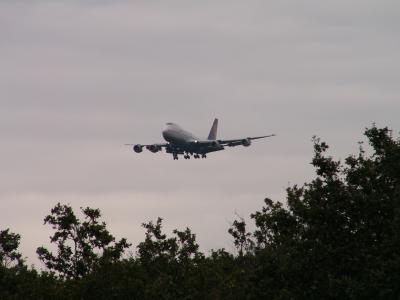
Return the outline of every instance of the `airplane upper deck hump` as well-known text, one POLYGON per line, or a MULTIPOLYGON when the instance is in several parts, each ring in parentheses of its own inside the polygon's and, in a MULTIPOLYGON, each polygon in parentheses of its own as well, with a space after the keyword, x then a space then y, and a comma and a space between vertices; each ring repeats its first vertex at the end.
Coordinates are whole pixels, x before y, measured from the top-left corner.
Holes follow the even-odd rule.
POLYGON ((218 119, 216 117, 211 128, 210 132, 208 136, 208 140, 216 140, 217 138, 218 123, 218 119))

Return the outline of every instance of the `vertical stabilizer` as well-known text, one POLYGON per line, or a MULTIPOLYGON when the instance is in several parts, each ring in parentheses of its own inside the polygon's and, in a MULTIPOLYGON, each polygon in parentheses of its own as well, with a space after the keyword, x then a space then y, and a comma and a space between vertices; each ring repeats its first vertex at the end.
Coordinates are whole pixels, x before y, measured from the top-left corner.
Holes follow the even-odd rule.
POLYGON ((214 121, 209 134, 208 139, 209 140, 216 140, 217 138, 218 121, 217 117, 214 121))

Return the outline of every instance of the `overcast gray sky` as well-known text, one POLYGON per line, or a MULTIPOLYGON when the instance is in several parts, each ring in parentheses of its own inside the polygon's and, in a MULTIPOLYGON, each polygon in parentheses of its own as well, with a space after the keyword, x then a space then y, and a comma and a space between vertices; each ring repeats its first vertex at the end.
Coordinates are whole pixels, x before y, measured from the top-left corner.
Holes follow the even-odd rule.
POLYGON ((43 223, 43 218, 57 202, 70 203, 76 210, 81 206, 100 208, 111 232, 118 237, 126 237, 135 245, 145 238, 140 223, 163 216, 166 232, 188 226, 195 232, 203 251, 223 247, 234 250, 227 230, 236 212, 244 217, 261 208, 265 197, 285 202, 285 188, 290 184, 302 184, 311 178, 312 135, 321 136, 331 147, 331 154, 341 158, 357 150, 364 128, 376 122, 378 126, 389 126, 397 133, 400 129, 400 74, 400 2, 396 0, 272 1, 3 1, 0 5, 0 226, 22 234, 21 250, 29 261, 39 265, 35 252, 36 247, 49 244, 50 231, 43 223), (254 147, 241 147, 210 155, 207 160, 174 161, 166 154, 136 153, 122 144, 127 143, 149 143, 162 141, 161 131, 167 121, 173 121, 198 135, 206 136, 215 116, 220 119, 219 137, 229 138, 276 133, 276 138, 254 143, 254 147))

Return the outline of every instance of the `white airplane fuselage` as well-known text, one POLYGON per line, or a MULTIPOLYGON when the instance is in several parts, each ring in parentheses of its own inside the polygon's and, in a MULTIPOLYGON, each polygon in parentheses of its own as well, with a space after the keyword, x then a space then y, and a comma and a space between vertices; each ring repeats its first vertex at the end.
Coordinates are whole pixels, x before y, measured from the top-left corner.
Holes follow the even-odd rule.
POLYGON ((133 150, 137 153, 141 153, 144 148, 154 153, 156 153, 165 149, 167 153, 173 154, 174 161, 178 159, 178 155, 183 155, 185 159, 189 159, 192 155, 195 158, 206 158, 207 153, 224 150, 226 146, 231 147, 242 145, 246 147, 251 146, 251 141, 263 138, 274 136, 274 134, 264 136, 248 137, 237 139, 230 139, 226 140, 217 138, 218 119, 215 119, 209 133, 208 137, 201 139, 174 123, 167 123, 162 133, 163 138, 168 142, 166 143, 160 143, 143 145, 141 144, 125 144, 128 145, 133 146, 133 150))
POLYGON ((193 142, 199 139, 191 133, 187 131, 186 131, 178 125, 173 123, 167 123, 166 127, 165 128, 162 132, 162 134, 165 140, 170 143, 180 145, 185 145, 190 142, 193 142))
POLYGON ((204 153, 217 151, 225 149, 221 146, 216 144, 210 147, 209 143, 204 145, 200 144, 201 139, 200 139, 191 133, 185 130, 177 124, 171 123, 167 123, 166 127, 162 132, 164 139, 171 144, 185 151, 193 153, 204 153))

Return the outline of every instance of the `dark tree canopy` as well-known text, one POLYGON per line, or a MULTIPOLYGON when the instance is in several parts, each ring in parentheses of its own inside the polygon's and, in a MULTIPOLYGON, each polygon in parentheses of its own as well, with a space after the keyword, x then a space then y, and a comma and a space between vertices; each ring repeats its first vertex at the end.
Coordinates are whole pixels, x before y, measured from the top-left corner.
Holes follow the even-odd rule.
POLYGON ((9 267, 12 265, 22 265, 23 263, 22 255, 17 251, 20 241, 20 235, 13 233, 8 229, 4 230, 0 230, 0 264, 5 267, 9 267))
POLYGON ((365 150, 361 144, 358 155, 351 155, 342 161, 336 160, 327 154, 329 146, 319 139, 314 138, 314 154, 312 161, 316 175, 314 179, 302 186, 295 185, 287 189, 287 198, 285 202, 278 202, 267 198, 260 210, 251 214, 250 218, 255 224, 254 231, 248 231, 245 218, 236 219, 228 231, 237 250, 236 255, 223 249, 212 250, 206 255, 200 252, 196 237, 189 228, 173 231, 171 237, 162 231, 162 218, 142 224, 145 230, 145 240, 138 244, 136 254, 127 258, 122 255, 129 245, 124 238, 117 242, 107 230, 105 222, 99 222, 100 210, 88 208, 82 209, 84 221, 78 220, 70 206, 58 204, 45 219, 45 224, 50 224, 55 231, 50 241, 58 246, 56 255, 43 247, 37 249, 40 258, 51 272, 39 272, 23 265, 15 266, 21 257, 17 250, 20 237, 6 230, 0 233, 0 299, 274 299, 400 299, 400 141, 393 138, 389 129, 373 127, 364 131, 370 146, 365 150))
POLYGON ((115 238, 109 233, 104 222, 98 222, 101 215, 99 209, 81 208, 85 220, 82 222, 76 217, 71 207, 67 205, 62 205, 59 203, 51 210, 51 214, 44 219, 44 224, 50 224, 55 231, 54 235, 50 238, 52 243, 56 243, 58 250, 56 256, 45 248, 40 246, 37 250, 39 257, 46 265, 48 269, 56 272, 65 278, 79 278, 89 273, 101 263, 111 263, 119 259, 126 249, 130 246, 124 238, 115 243, 115 238))
MULTIPOLYGON (((315 137, 314 142, 315 153, 312 163, 316 170, 316 178, 302 187, 296 185, 287 189, 287 204, 283 204, 267 199, 263 208, 250 216, 255 221, 256 229, 252 234, 254 241, 254 251, 248 254, 256 259, 255 277, 261 280, 259 286, 255 286, 257 297, 309 299, 398 299, 400 295, 400 142, 391 138, 391 133, 387 128, 379 129, 374 126, 364 132, 373 151, 369 157, 361 146, 358 156, 348 156, 343 163, 326 155, 329 146, 315 137)), ((239 235, 233 234, 236 245, 241 245, 250 235, 244 232, 239 235)), ((235 223, 233 228, 242 228, 246 224, 235 223)))

